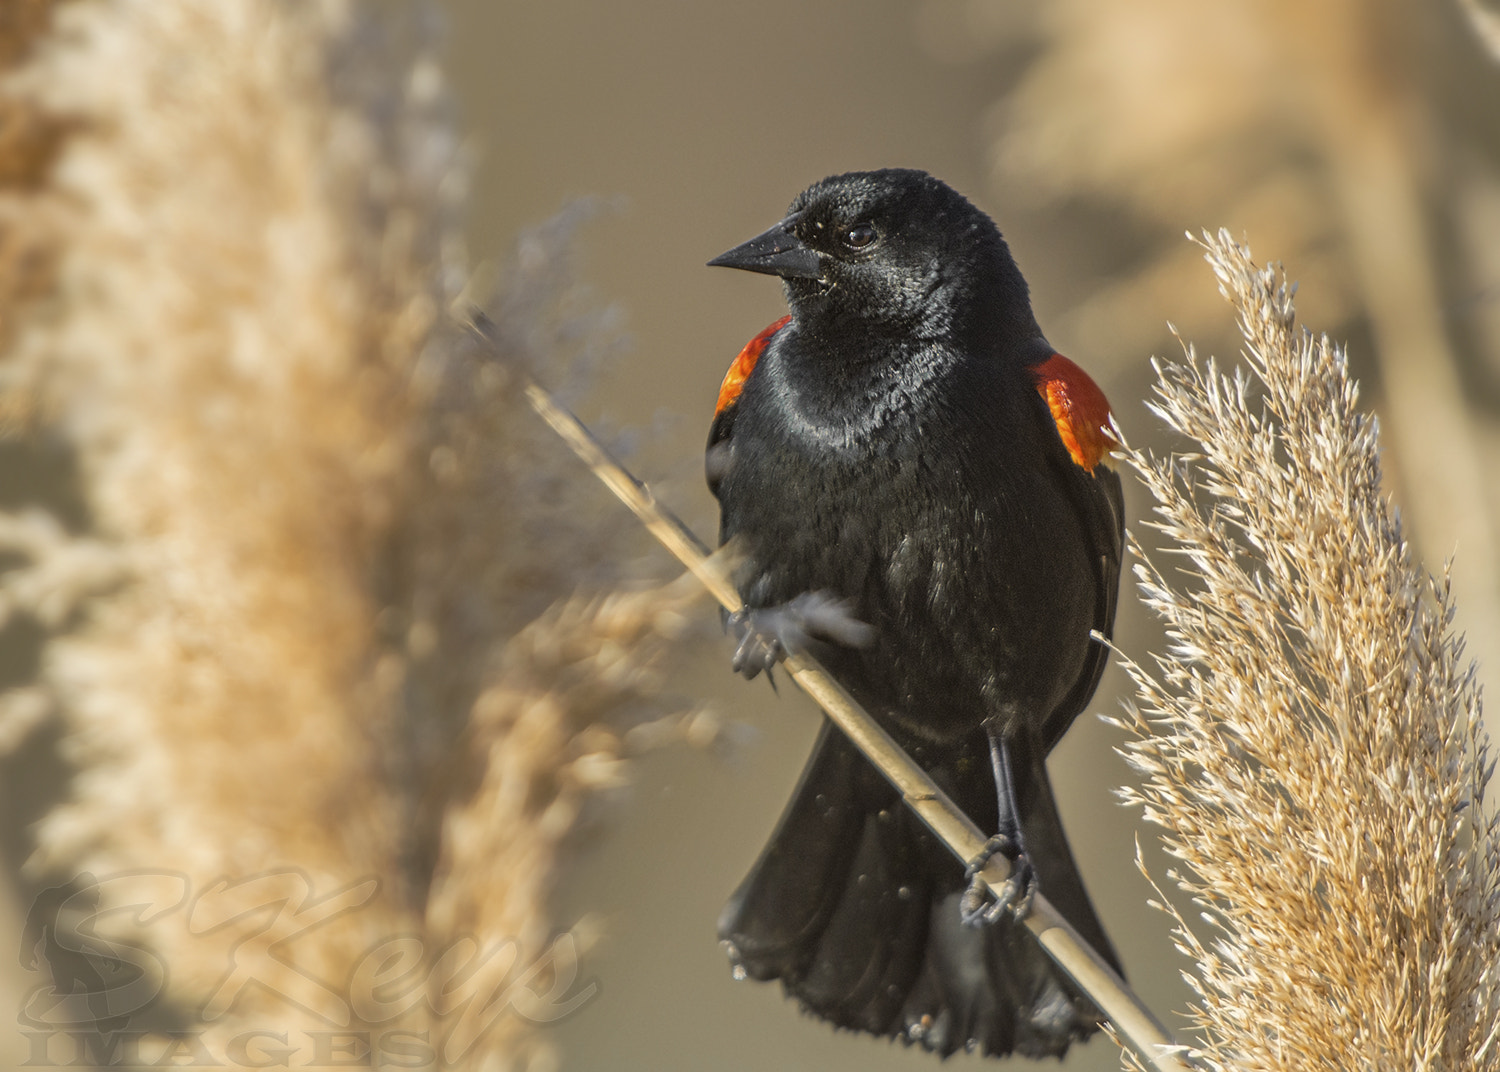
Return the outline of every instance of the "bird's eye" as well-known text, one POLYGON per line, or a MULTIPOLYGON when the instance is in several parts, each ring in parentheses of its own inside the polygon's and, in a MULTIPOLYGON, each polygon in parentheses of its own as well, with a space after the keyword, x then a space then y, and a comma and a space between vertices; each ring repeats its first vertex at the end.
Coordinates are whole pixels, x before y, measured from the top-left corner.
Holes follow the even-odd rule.
POLYGON ((862 249, 869 246, 877 238, 877 231, 871 223, 860 223, 852 226, 845 231, 842 236, 843 244, 851 249, 862 249))

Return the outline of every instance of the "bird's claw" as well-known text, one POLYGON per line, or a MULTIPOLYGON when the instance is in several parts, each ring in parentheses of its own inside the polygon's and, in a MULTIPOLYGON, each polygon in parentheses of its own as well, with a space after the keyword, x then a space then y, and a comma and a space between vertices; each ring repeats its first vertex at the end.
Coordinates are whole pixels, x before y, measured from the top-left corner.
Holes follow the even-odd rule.
POLYGON ((1034 868, 1019 844, 1009 836, 998 834, 987 841, 983 849, 966 867, 965 877, 969 884, 960 901, 961 920, 966 926, 979 927, 995 924, 1008 910, 1016 919, 1024 919, 1029 912, 1036 887, 1034 868), (1010 876, 998 891, 993 891, 978 876, 996 854, 1006 856, 1012 864, 1010 876))
POLYGON ((776 633, 761 626, 757 620, 763 612, 756 612, 743 607, 729 617, 728 624, 740 638, 731 662, 732 670, 751 681, 764 670, 774 689, 776 684, 772 668, 786 656, 788 650, 776 633))
POLYGON ((757 609, 744 607, 729 616, 727 624, 740 639, 731 663, 733 671, 751 680, 764 671, 774 687, 773 667, 793 652, 805 649, 811 640, 821 640, 854 647, 865 647, 874 640, 874 629, 853 616, 848 603, 822 592, 809 592, 774 607, 757 609))

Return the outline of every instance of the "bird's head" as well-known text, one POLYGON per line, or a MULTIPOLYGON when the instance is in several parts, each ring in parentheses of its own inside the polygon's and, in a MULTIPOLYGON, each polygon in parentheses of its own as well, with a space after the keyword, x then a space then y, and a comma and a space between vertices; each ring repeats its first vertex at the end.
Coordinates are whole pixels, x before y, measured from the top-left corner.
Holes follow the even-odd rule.
POLYGON ((1026 285, 994 223, 955 190, 924 172, 904 168, 836 175, 811 185, 793 200, 786 217, 767 231, 708 262, 782 277, 793 316, 808 328, 851 323, 872 334, 897 334, 910 339, 961 337, 971 332, 1020 331, 1023 337, 1040 334, 1031 312, 1026 285))

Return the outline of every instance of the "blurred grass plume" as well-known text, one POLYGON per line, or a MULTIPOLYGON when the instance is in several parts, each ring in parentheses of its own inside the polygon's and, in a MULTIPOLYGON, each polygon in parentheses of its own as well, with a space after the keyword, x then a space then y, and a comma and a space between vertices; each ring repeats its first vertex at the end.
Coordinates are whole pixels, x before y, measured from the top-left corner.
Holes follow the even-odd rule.
POLYGON ((1217 299, 1179 237, 1183 229, 1222 224, 1252 235, 1298 268, 1320 318, 1361 343, 1366 384, 1386 426, 1386 475, 1404 502, 1408 537, 1434 562, 1458 552, 1454 583, 1465 596, 1460 617, 1483 676, 1500 663, 1500 494, 1489 474, 1500 461, 1500 369, 1500 246, 1493 239, 1500 202, 1500 129, 1487 102, 1500 95, 1491 2, 1415 4, 1392 0, 1330 0, 1312 5, 1279 0, 1150 0, 1122 5, 1073 0, 1037 5, 1007 0, 931 1, 921 21, 934 51, 965 57, 1001 52, 1014 76, 990 110, 986 126, 995 195, 1057 214, 1055 244, 1082 248, 1074 261, 1114 266, 1077 286, 1071 307, 1053 320, 1054 340, 1100 361, 1157 347, 1166 318, 1193 338, 1213 337, 1221 320, 1217 299))
POLYGON ((1125 455, 1155 498, 1154 522, 1180 569, 1170 574, 1144 554, 1136 572, 1146 603, 1167 625, 1169 649, 1150 666, 1128 663, 1140 699, 1118 723, 1134 736, 1123 751, 1143 782, 1123 795, 1159 827, 1182 869, 1170 873, 1202 912, 1202 926, 1170 906, 1180 950, 1191 958, 1199 1057, 1211 1070, 1500 1069, 1500 827, 1483 797, 1493 768, 1473 672, 1452 624, 1453 602, 1446 580, 1434 580, 1418 566, 1382 487, 1376 421, 1360 410, 1343 349, 1296 326, 1291 287, 1222 232, 1203 241, 1222 292, 1237 311, 1247 365, 1225 375, 1213 359, 1160 364, 1153 408, 1173 432, 1195 442, 1192 452, 1160 457, 1135 449, 1125 455))
MULTIPOLYGON (((338 0, 87 0, 9 5, 0 32, 8 73, 0 105, 23 136, 0 143, 0 364, 12 437, 61 444, 74 460, 86 520, 74 525, 37 503, 0 515, 0 551, 19 563, 0 576, 0 615, 29 617, 47 634, 36 679, 0 698, 0 742, 12 749, 48 719, 58 726, 72 781, 37 830, 33 880, 160 870, 257 912, 272 884, 297 875, 305 896, 371 887, 369 900, 286 950, 106 911, 113 933, 165 957, 171 1010, 216 1053, 245 1026, 297 1031, 347 1018, 348 995, 305 980, 349 980, 363 957, 394 936, 414 937, 427 969, 467 952, 476 967, 399 1005, 360 1026, 425 1033, 453 1067, 551 1067, 549 1046, 503 1005, 476 1020, 484 1001, 553 947, 550 889, 589 800, 624 780, 628 756, 645 743, 713 733, 704 718, 662 714, 665 661, 684 633, 690 588, 630 588, 613 510, 530 413, 502 363, 485 357, 446 316, 471 279, 459 231, 467 169, 435 50, 436 5, 417 3, 388 18, 338 0), (229 964, 264 984, 208 1015, 229 964)), ((493 312, 510 360, 554 368, 614 347, 613 317, 568 280, 568 217, 525 238, 493 312)))

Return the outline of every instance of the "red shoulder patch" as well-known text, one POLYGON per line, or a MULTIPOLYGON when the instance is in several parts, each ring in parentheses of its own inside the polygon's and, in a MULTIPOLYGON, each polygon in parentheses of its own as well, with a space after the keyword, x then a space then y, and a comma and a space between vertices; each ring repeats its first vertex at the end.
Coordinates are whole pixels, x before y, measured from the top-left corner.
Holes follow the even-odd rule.
POLYGON ((1109 430, 1111 411, 1107 398, 1086 372, 1069 359, 1059 354, 1054 355, 1032 367, 1031 372, 1038 391, 1047 403, 1058 428, 1061 439, 1075 462, 1091 474, 1100 462, 1109 463, 1108 455, 1118 444, 1109 430))
POLYGON ((791 316, 787 315, 766 328, 748 342, 731 365, 721 385, 715 411, 716 418, 736 402, 747 379, 773 335, 790 322, 791 316))

